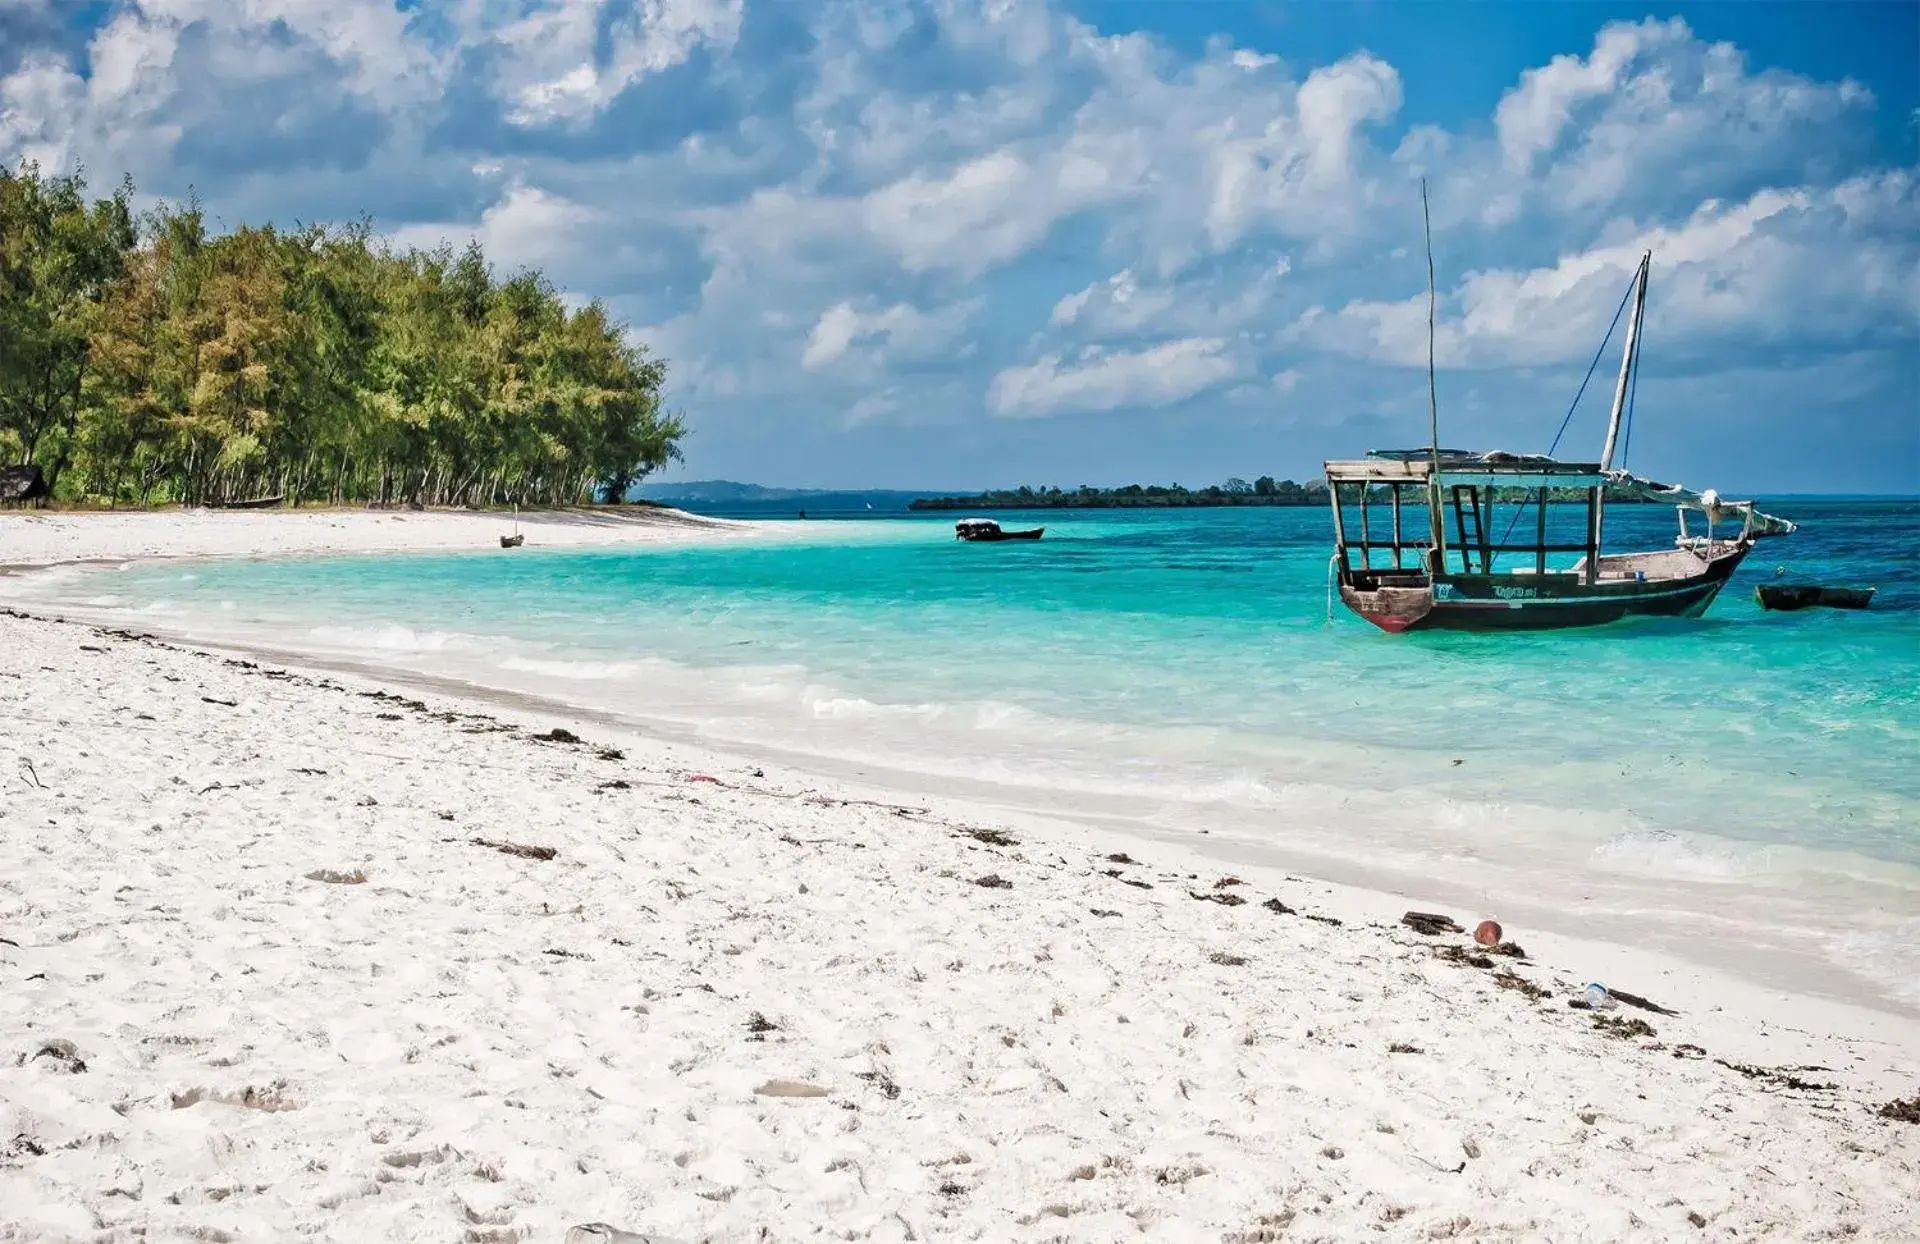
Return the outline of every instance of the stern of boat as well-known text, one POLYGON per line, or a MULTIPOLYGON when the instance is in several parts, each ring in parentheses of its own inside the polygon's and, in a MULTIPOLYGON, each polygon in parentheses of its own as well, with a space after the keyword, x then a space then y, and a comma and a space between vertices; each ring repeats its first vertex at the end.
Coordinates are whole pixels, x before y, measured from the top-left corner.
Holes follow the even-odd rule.
POLYGON ((1393 585, 1357 577, 1355 583, 1341 583, 1339 591, 1342 602, 1355 614, 1390 634, 1398 634, 1418 626, 1433 609, 1434 599, 1431 587, 1425 583, 1393 585))

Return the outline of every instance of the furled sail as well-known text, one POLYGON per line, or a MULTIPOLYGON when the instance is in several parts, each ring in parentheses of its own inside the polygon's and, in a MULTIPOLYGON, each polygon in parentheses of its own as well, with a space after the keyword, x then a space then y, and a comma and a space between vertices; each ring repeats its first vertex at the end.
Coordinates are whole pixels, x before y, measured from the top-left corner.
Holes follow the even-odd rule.
POLYGON ((1665 484, 1635 476, 1625 471, 1613 470, 1605 472, 1609 492, 1616 496, 1681 505, 1701 511, 1714 521, 1737 516, 1744 520, 1750 515, 1751 532, 1755 537, 1788 535, 1798 528, 1792 521, 1759 512, 1751 501, 1730 501, 1723 498, 1713 489, 1697 492, 1679 485, 1665 484))

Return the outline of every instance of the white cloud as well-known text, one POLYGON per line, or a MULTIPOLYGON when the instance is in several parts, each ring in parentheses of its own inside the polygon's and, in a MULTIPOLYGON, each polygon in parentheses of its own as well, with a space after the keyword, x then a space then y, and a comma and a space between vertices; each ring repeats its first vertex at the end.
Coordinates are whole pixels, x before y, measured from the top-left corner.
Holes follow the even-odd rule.
POLYGON ((496 87, 509 103, 509 120, 530 126, 590 118, 638 80, 685 62, 698 47, 729 48, 739 36, 743 0, 643 0, 631 9, 603 0, 538 0, 515 20, 494 26, 478 21, 468 30, 471 42, 493 42, 505 52, 496 87))
POLYGON ((516 181, 508 185, 500 198, 483 211, 478 225, 465 227, 449 223, 415 223, 393 230, 388 237, 397 246, 431 249, 444 243, 459 248, 476 239, 495 267, 508 271, 524 267, 541 267, 580 256, 589 243, 583 231, 607 219, 601 211, 566 199, 535 186, 516 181))
MULTIPOLYGON (((1705 203, 1681 224, 1623 229, 1616 240, 1563 256, 1551 266, 1525 270, 1491 269, 1469 272, 1443 300, 1446 308, 1435 330, 1435 355, 1442 367, 1520 367, 1581 358, 1598 345, 1643 252, 1653 251, 1647 331, 1666 348, 1830 341, 1850 342, 1863 337, 1912 338, 1920 329, 1920 204, 1914 175, 1902 171, 1856 179, 1831 189, 1765 190, 1738 204, 1705 203), (1881 235, 1876 227, 1903 215, 1906 237, 1881 235)), ((1399 301, 1354 301, 1332 315, 1312 309, 1295 324, 1295 336, 1334 351, 1415 368, 1426 360, 1426 299, 1423 292, 1399 301)))
POLYGON ((902 302, 869 312, 859 311, 851 301, 841 301, 820 315, 809 334, 800 361, 805 371, 821 371, 846 360, 861 345, 869 346, 864 362, 878 362, 883 355, 899 358, 924 357, 928 351, 945 347, 955 338, 980 304, 968 301, 928 314, 902 302))
POLYGON ((1225 343, 1217 339, 1189 338, 1166 342, 1136 351, 1105 351, 1095 348, 1070 363, 1053 354, 1027 365, 1007 368, 994 377, 987 396, 993 413, 1005 417, 1036 418, 1077 411, 1106 411, 1121 408, 1155 408, 1173 405, 1241 374, 1244 366, 1227 352, 1225 343))
POLYGON ((1749 193, 1751 176, 1798 178, 1809 162, 1826 155, 1815 135, 1831 135, 1842 118, 1873 106, 1872 94, 1851 79, 1825 84, 1778 70, 1749 72, 1741 51, 1729 43, 1704 43, 1678 18, 1666 22, 1612 23, 1601 30, 1588 57, 1557 56, 1548 65, 1523 72, 1519 84, 1503 96, 1494 114, 1501 164, 1493 188, 1486 181, 1494 172, 1470 163, 1453 177, 1453 198, 1480 200, 1484 222, 1498 227, 1513 220, 1519 201, 1534 200, 1561 212, 1572 212, 1672 196, 1676 189, 1749 193))

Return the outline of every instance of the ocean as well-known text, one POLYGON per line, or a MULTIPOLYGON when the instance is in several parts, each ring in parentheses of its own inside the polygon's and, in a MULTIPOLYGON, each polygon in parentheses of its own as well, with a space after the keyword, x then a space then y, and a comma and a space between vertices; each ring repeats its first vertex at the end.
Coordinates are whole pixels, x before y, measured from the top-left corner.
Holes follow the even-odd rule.
MULTIPOLYGON (((933 786, 1015 808, 1082 816, 1338 879, 1445 896, 1483 911, 1684 950, 1706 945, 1750 972, 1920 1005, 1920 502, 1791 498, 1764 505, 1802 524, 1796 536, 1762 543, 1706 617, 1527 635, 1383 634, 1347 614, 1328 593, 1329 518, 1317 507, 997 514, 1005 525, 1046 525, 1038 544, 973 545, 952 539, 953 515, 786 523, 770 537, 687 547, 154 564, 51 576, 35 590, 50 599, 205 638, 286 648, 551 697, 716 745, 798 758, 908 790, 933 786), (1879 586, 1872 610, 1766 614, 1751 596, 1779 567, 1792 579, 1879 586)), ((1668 507, 1612 507, 1609 547, 1666 547, 1673 534, 1668 507)))

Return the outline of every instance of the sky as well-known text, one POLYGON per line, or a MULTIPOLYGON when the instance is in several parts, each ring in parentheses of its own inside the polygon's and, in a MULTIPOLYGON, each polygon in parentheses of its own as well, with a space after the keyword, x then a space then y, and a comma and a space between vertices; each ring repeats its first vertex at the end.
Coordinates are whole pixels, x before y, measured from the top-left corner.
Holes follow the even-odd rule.
MULTIPOLYGON (((144 202, 195 195, 219 223, 372 220, 396 246, 480 240, 502 274, 535 266, 578 299, 602 299, 669 368, 667 399, 692 428, 671 479, 727 478, 784 486, 934 488, 1314 477, 1323 459, 1427 442, 1427 340, 1420 181, 1428 183, 1438 300, 1435 351, 1441 441, 1452 447, 1545 451, 1555 437, 1645 250, 1653 256, 1629 467, 1656 478, 1724 491, 1920 493, 1920 3, 1705 4, 994 0, 0 0, 0 160, 85 171, 100 191, 130 173, 144 202)), ((1617 330, 1559 446, 1562 456, 1597 458, 1619 356, 1617 330)))

